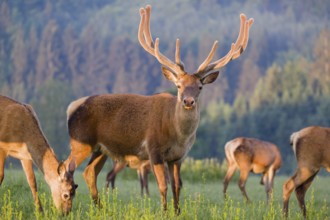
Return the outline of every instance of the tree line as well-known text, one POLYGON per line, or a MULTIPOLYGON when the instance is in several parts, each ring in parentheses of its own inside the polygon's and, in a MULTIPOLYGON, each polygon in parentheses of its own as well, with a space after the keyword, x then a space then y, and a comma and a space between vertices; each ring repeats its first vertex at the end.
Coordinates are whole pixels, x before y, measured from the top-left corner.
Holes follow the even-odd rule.
POLYGON ((291 134, 307 126, 315 126, 313 125, 328 127, 330 124, 330 84, 329 57, 330 45, 327 43, 330 38, 330 30, 324 30, 320 34, 314 45, 313 59, 309 60, 305 57, 301 56, 297 56, 287 60, 283 65, 275 63, 267 69, 266 75, 259 79, 251 96, 246 97, 245 93, 239 93, 232 104, 228 104, 223 101, 218 102, 212 101, 208 106, 203 113, 201 124, 199 129, 196 147, 192 151, 193 156, 202 158, 209 156, 209 153, 221 157, 224 153, 224 147, 226 142, 238 136, 254 137, 273 142, 280 148, 284 161, 287 166, 282 167, 281 172, 289 172, 294 168, 295 162, 289 140, 291 134))
MULTIPOLYGON (((329 62, 328 48, 330 3, 324 0, 264 1, 226 0, 196 1, 148 1, 153 7, 151 26, 153 35, 160 38, 160 50, 169 57, 174 57, 175 39, 180 37, 182 58, 188 71, 194 71, 205 58, 215 39, 220 43, 216 58, 223 56, 237 36, 239 27, 239 13, 243 12, 256 20, 251 30, 250 40, 247 50, 240 58, 229 64, 215 84, 206 87, 202 99, 203 106, 201 122, 196 143, 190 155, 197 158, 210 157, 224 158, 223 147, 225 142, 238 135, 258 137, 278 144, 282 152, 291 157, 287 139, 290 133, 306 125, 313 124, 328 125, 326 116, 328 100, 329 62)), ((82 96, 104 93, 126 93, 151 94, 164 91, 173 91, 173 86, 162 76, 158 62, 143 50, 137 41, 137 30, 140 19, 138 9, 147 3, 113 0, 78 1, 70 0, 47 1, 39 0, 23 1, 15 0, 2 0, 0 6, 0 93, 33 105, 39 117, 42 127, 55 150, 63 159, 69 152, 65 110, 71 101, 82 96)))

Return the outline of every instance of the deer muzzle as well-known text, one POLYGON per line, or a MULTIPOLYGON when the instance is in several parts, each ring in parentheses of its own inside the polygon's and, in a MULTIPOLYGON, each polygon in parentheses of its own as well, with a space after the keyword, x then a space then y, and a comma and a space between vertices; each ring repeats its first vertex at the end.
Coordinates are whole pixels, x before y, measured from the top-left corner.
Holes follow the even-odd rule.
POLYGON ((183 99, 183 105, 186 110, 190 110, 194 108, 196 104, 195 99, 192 97, 187 97, 183 99))

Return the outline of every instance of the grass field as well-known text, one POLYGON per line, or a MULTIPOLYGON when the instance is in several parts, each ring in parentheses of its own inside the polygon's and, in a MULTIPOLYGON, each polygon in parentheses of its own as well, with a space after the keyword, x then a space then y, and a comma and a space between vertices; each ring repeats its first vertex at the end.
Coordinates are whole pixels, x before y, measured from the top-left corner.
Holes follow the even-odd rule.
MULTIPOLYGON (((130 180, 122 177, 119 173, 116 183, 117 189, 113 192, 108 192, 104 189, 106 172, 102 172, 99 176, 98 180, 98 184, 101 195, 102 208, 96 208, 91 201, 86 185, 82 177, 82 172, 76 171, 75 176, 75 180, 79 185, 76 196, 74 200, 74 206, 72 211, 68 216, 64 217, 58 214, 53 206, 48 187, 38 171, 37 176, 40 197, 43 203, 44 213, 40 213, 36 212, 31 193, 25 178, 23 171, 11 169, 6 171, 5 179, 0 189, 0 207, 1 214, 0 219, 95 219, 214 219, 235 219, 239 220, 246 219, 283 219, 281 211, 282 209, 282 184, 288 178, 283 176, 276 177, 275 184, 274 198, 270 205, 265 204, 266 197, 263 186, 259 185, 260 177, 256 175, 251 175, 248 181, 246 188, 248 194, 253 203, 247 203, 244 202, 235 180, 230 183, 228 191, 229 197, 228 201, 224 202, 222 191, 222 179, 209 181, 201 175, 201 180, 195 181, 191 180, 187 181, 183 177, 183 187, 180 200, 181 213, 178 217, 174 213, 172 203, 172 195, 169 186, 168 197, 169 204, 167 213, 161 210, 159 194, 156 184, 149 174, 150 184, 150 197, 141 197, 139 183, 135 178, 130 180)), ((308 213, 308 219, 330 219, 330 189, 329 185, 330 181, 330 176, 316 177, 306 197, 308 213)), ((290 210, 289 219, 303 219, 294 194, 293 192, 290 201, 290 210)))

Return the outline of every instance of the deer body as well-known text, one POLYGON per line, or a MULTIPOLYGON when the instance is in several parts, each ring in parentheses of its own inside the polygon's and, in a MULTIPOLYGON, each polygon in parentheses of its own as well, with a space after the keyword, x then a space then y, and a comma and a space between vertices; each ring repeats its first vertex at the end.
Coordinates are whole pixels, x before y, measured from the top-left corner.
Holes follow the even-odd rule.
POLYGON ((297 160, 297 169, 293 176, 286 181, 283 186, 283 210, 285 215, 288 215, 289 198, 293 190, 295 190, 299 205, 303 212, 303 215, 306 219, 306 207, 304 199, 306 192, 310 186, 318 172, 323 167, 330 173, 330 128, 321 127, 315 126, 310 126, 312 127, 307 127, 299 131, 292 134, 290 140, 295 156, 297 160))
MULTIPOLYGON (((89 144, 94 152, 98 147, 105 154, 116 160, 129 162, 130 155, 135 156, 140 160, 148 160, 149 156, 148 152, 157 151, 161 156, 161 158, 155 158, 158 162, 167 161, 177 161, 183 158, 191 147, 194 141, 199 119, 199 112, 197 108, 187 115, 182 113, 185 109, 181 106, 177 107, 177 97, 165 93, 152 96, 143 96, 131 94, 107 94, 88 97, 75 111, 70 114, 68 122, 70 137, 76 141, 89 144), (125 135, 124 139, 121 135, 125 135)), ((80 164, 79 158, 77 158, 77 164, 80 164)))
POLYGON ((238 58, 245 49, 247 45, 249 29, 254 20, 246 20, 245 15, 241 14, 241 26, 239 36, 226 56, 210 64, 218 45, 217 40, 214 44, 209 55, 194 74, 190 74, 184 71, 184 66, 180 59, 180 40, 176 41, 175 63, 159 52, 159 41, 158 37, 154 43, 150 32, 150 20, 151 6, 139 9, 141 17, 138 34, 138 38, 142 47, 162 64, 162 74, 177 86, 178 91, 176 97, 165 93, 149 96, 144 96, 132 94, 109 94, 85 97, 71 103, 68 109, 68 125, 70 137, 71 153, 69 159, 75 158, 78 165, 92 153, 92 157, 84 172, 84 176, 93 198, 97 203, 98 199, 96 184, 96 178, 103 166, 108 156, 115 160, 121 161, 129 164, 132 158, 137 161, 150 160, 153 172, 156 178, 161 197, 163 207, 166 211, 166 201, 167 187, 165 169, 165 164, 168 165, 174 201, 174 209, 179 213, 179 196, 181 185, 180 171, 181 163, 194 143, 200 116, 198 99, 203 85, 213 83, 219 75, 218 70, 232 60, 238 58))
POLYGON ((245 190, 245 184, 247 180, 249 173, 252 172, 257 174, 262 173, 261 184, 265 185, 267 196, 267 201, 269 201, 270 195, 272 191, 273 185, 273 180, 276 172, 280 167, 282 162, 280 153, 278 149, 274 144, 256 139, 252 138, 246 138, 240 137, 230 141, 226 143, 225 150, 228 167, 227 173, 224 180, 224 194, 226 198, 226 193, 228 184, 236 169, 240 169, 239 187, 244 197, 249 201, 249 199, 245 190))
MULTIPOLYGON (((108 156, 115 160, 129 164, 150 159, 154 165, 160 166, 161 180, 156 181, 162 183, 163 201, 165 205, 167 187, 164 163, 166 162, 170 166, 180 167, 182 161, 189 151, 194 141, 199 120, 199 111, 197 107, 186 114, 182 111, 187 111, 181 102, 177 103, 177 97, 164 93, 151 96, 143 96, 131 94, 119 94, 113 95, 109 94, 93 96, 75 102, 81 105, 77 107, 75 103, 72 103, 71 107, 74 111, 72 112, 68 109, 69 118, 68 123, 72 151, 69 159, 75 158, 78 167, 93 151, 93 156, 84 172, 84 176, 93 198, 95 202, 98 202, 98 192, 95 178, 102 168, 108 156)), ((181 177, 177 176, 178 186, 181 186, 181 177)))
POLYGON ((60 164, 55 155, 52 149, 49 145, 41 130, 37 117, 31 106, 23 104, 4 96, 0 96, 0 185, 4 178, 4 169, 5 159, 9 156, 19 159, 21 162, 33 195, 36 204, 42 211, 42 207, 39 199, 37 195, 37 187, 33 167, 33 161, 43 174, 47 183, 50 187, 55 206, 66 215, 71 210, 72 202, 76 187, 73 180, 73 174, 75 167, 75 163, 69 163, 67 168, 64 164, 60 164))

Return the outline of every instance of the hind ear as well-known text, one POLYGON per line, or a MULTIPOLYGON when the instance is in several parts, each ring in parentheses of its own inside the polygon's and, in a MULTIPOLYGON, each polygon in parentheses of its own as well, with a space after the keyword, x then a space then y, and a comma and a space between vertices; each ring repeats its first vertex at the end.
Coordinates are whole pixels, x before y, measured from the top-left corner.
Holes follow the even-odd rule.
POLYGON ((57 169, 57 172, 60 178, 60 179, 64 179, 67 178, 67 173, 68 173, 73 176, 76 166, 75 159, 72 159, 68 165, 66 166, 65 162, 60 162, 60 163, 57 169))
POLYGON ((75 159, 72 159, 69 164, 68 167, 68 172, 73 175, 76 168, 76 166, 75 159))
POLYGON ((65 164, 62 162, 61 161, 57 169, 57 172, 61 179, 64 179, 65 178, 66 170, 65 164))

